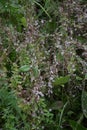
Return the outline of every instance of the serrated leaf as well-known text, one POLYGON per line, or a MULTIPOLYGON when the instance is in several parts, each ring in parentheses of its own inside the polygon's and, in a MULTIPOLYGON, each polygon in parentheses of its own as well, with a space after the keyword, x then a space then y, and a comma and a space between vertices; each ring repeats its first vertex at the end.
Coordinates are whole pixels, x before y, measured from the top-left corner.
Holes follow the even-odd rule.
POLYGON ((87 92, 85 91, 83 91, 82 94, 82 110, 85 117, 87 118, 87 92))
POLYGON ((67 76, 61 77, 59 77, 55 78, 55 80, 53 84, 55 85, 53 86, 62 85, 63 85, 69 81, 70 77, 68 74, 67 76))
POLYGON ((30 69, 29 65, 23 65, 25 66, 21 66, 19 70, 22 72, 26 72, 30 70, 30 69))

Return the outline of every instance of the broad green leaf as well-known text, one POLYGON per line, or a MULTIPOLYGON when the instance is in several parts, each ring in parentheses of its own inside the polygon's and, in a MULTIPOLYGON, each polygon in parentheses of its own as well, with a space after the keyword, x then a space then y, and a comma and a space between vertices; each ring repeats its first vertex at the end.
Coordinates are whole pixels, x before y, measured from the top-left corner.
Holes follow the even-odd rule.
POLYGON ((85 91, 83 91, 82 94, 82 108, 84 116, 87 118, 87 92, 85 91))
POLYGON ((25 17, 22 17, 21 20, 22 25, 25 27, 27 26, 27 22, 25 17))
POLYGON ((60 85, 63 85, 69 81, 70 77, 68 74, 67 76, 61 77, 59 77, 55 78, 53 85, 54 83, 54 86, 60 85))
POLYGON ((80 124, 73 120, 70 120, 70 126, 71 126, 73 130, 87 130, 87 128, 86 128, 80 124))
POLYGON ((26 72, 30 70, 30 69, 29 65, 23 65, 25 66, 21 66, 19 70, 22 72, 26 72))

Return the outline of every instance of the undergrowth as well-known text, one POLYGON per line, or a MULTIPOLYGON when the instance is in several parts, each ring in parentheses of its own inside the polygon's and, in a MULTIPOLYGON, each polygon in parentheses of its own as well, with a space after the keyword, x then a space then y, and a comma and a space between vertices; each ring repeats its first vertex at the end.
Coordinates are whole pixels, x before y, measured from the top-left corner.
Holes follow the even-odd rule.
POLYGON ((0 66, 0 130, 63 130, 87 130, 87 92, 87 36, 87 4, 86 0, 71 1, 69 0, 32 0, 27 1, 23 0, 7 0, 1 0, 0 3, 0 66))

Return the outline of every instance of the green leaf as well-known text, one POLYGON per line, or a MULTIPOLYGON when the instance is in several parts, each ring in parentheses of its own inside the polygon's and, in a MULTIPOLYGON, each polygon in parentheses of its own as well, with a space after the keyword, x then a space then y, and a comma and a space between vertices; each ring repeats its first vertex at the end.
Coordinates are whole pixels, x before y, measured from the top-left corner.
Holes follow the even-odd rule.
POLYGON ((58 53, 56 54, 57 60, 63 61, 64 59, 63 55, 60 54, 62 53, 58 53))
POLYGON ((87 81, 87 74, 85 74, 85 78, 87 81))
POLYGON ((46 10, 40 3, 39 5, 39 2, 34 1, 34 3, 40 7, 43 11, 43 13, 44 11, 46 15, 50 18, 51 18, 51 17, 46 10))
POLYGON ((82 78, 78 76, 76 76, 76 79, 80 81, 81 79, 82 81, 82 78))
POLYGON ((55 78, 55 80, 53 84, 55 85, 53 86, 62 85, 63 85, 69 81, 70 77, 68 74, 67 76, 61 77, 59 77, 55 78))
POLYGON ((25 27, 27 26, 27 22, 25 17, 22 17, 21 20, 22 25, 25 27))
POLYGON ((82 95, 82 108, 84 116, 87 118, 87 92, 83 90, 82 95))
POLYGON ((84 43, 82 44, 86 43, 87 39, 81 36, 78 36, 77 38, 79 42, 84 43))
POLYGON ((25 66, 21 66, 19 70, 22 72, 26 72, 30 70, 30 66, 28 65, 23 65, 25 66))
POLYGON ((73 130, 87 130, 85 127, 75 121, 71 120, 70 121, 70 126, 71 126, 73 130))
POLYGON ((38 78, 39 72, 37 67, 33 67, 33 74, 36 78, 37 76, 38 78))

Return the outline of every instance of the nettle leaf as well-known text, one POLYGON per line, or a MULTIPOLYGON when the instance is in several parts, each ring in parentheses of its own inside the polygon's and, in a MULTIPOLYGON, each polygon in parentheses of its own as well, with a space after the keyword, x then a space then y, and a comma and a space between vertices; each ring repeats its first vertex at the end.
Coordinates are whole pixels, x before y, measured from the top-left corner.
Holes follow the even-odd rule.
POLYGON ((64 76, 55 78, 54 83, 53 82, 54 86, 60 85, 63 85, 67 83, 68 81, 69 83, 70 77, 69 75, 66 76, 64 76))
POLYGON ((30 70, 30 66, 28 65, 23 65, 25 66, 21 66, 19 70, 22 72, 26 72, 30 70))
POLYGON ((83 91, 82 94, 82 108, 84 116, 87 118, 87 92, 85 91, 83 91))

